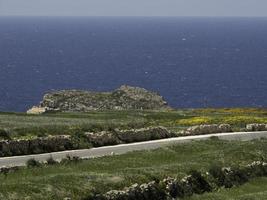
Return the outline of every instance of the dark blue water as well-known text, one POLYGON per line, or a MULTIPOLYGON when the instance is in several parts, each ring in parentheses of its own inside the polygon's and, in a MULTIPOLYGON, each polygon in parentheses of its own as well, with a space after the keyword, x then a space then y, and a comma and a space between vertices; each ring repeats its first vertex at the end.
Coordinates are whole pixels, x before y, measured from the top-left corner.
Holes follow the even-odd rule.
POLYGON ((72 88, 102 91, 112 90, 124 84, 144 87, 161 93, 171 106, 178 107, 267 107, 267 18, 242 19, 220 18, 215 19, 207 18, 70 18, 15 18, 1 17, 0 22, 0 111, 23 111, 40 101, 43 94, 52 89, 68 89, 72 88))

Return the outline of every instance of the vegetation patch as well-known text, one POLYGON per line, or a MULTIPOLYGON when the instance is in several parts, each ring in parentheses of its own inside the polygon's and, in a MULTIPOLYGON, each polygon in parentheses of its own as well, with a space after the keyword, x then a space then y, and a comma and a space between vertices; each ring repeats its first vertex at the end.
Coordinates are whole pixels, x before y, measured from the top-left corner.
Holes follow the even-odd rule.
POLYGON ((179 125, 186 126, 190 126, 204 124, 210 124, 214 123, 214 121, 212 117, 202 116, 197 116, 199 117, 194 117, 190 118, 177 120, 176 123, 179 125))
POLYGON ((0 139, 6 139, 7 136, 11 139, 31 139, 39 137, 45 137, 51 135, 74 135, 81 132, 94 132, 109 131, 117 129, 137 129, 152 126, 163 126, 176 133, 191 126, 203 124, 221 124, 225 123, 230 124, 233 126, 234 131, 239 131, 245 129, 245 124, 260 123, 267 123, 267 113, 266 109, 242 108, 226 108, 224 109, 189 109, 156 111, 142 110, 115 110, 92 111, 85 113, 53 113, 38 115, 29 115, 21 113, 0 113, 0 130, 4 130, 8 132, 8 134, 5 133, 0 139))
MULTIPOLYGON (((179 180, 188 175, 192 169, 199 172, 205 177, 205 172, 209 171, 212 166, 217 166, 221 168, 224 166, 230 166, 234 169, 238 169, 256 160, 267 160, 267 149, 266 140, 259 140, 243 142, 239 141, 233 141, 229 142, 218 140, 211 140, 209 141, 198 141, 187 144, 181 144, 151 151, 144 151, 128 153, 124 155, 115 155, 106 157, 84 160, 70 161, 66 158, 61 164, 48 165, 41 165, 41 167, 27 168, 22 168, 11 173, 4 174, 0 175, 0 183, 1 181, 0 194, 1 198, 8 200, 15 196, 25 199, 33 200, 37 199, 44 200, 61 200, 65 198, 78 199, 83 199, 94 193, 99 194, 104 194, 111 190, 121 190, 126 187, 136 184, 140 185, 154 181, 163 180, 169 177, 179 180)), ((261 183, 256 183, 262 185, 267 184, 267 180, 263 179, 261 183)), ((204 193, 203 196, 212 195, 213 193, 204 193)), ((248 194, 253 191, 247 190, 248 194)), ((234 186, 231 190, 236 190, 234 186)), ((264 192, 263 186, 261 191, 264 192)), ((258 190, 260 195, 260 188, 258 190)))
POLYGON ((86 198, 86 200, 93 200, 97 199, 102 200, 150 200, 150 199, 157 200, 167 200, 184 198, 190 196, 194 194, 202 194, 206 192, 210 192, 217 189, 221 187, 227 188, 231 188, 235 186, 239 186, 247 182, 252 178, 264 176, 267 176, 267 163, 260 161, 256 161, 246 166, 237 168, 223 167, 213 167, 207 172, 203 174, 197 170, 193 170, 185 177, 179 180, 172 178, 167 178, 161 181, 158 180, 143 184, 139 185, 135 184, 122 190, 112 190, 104 194, 93 194, 86 198))
POLYGON ((227 116, 222 119, 223 121, 223 123, 227 123, 233 125, 239 126, 243 126, 247 124, 254 123, 267 123, 267 118, 265 117, 248 116, 227 116))

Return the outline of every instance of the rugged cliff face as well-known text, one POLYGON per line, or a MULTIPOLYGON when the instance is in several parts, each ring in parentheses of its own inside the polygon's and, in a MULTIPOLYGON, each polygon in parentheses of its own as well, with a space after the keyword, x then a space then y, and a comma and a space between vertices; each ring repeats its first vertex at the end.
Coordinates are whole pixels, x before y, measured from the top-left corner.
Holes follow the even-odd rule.
POLYGON ((139 110, 143 109, 146 110, 156 110, 169 109, 167 102, 164 101, 163 97, 154 92, 149 91, 143 88, 127 86, 128 85, 124 85, 114 91, 110 92, 98 92, 75 90, 65 90, 52 92, 44 95, 43 100, 38 107, 34 107, 34 109, 29 110, 28 113, 34 113, 37 108, 41 110, 50 111, 77 112, 86 112, 94 110, 130 110, 134 109, 139 110))

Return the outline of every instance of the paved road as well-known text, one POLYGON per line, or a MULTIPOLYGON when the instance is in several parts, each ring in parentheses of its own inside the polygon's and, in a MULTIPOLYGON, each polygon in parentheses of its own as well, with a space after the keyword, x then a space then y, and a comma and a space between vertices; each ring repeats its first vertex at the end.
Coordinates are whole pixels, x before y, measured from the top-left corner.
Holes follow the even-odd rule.
POLYGON ((173 138, 157 140, 142 142, 112 146, 108 146, 96 148, 79 150, 73 150, 69 151, 57 152, 42 154, 19 156, 8 157, 0 158, 0 167, 7 166, 24 166, 29 158, 34 158, 40 161, 45 161, 52 156, 56 160, 60 160, 68 155, 73 156, 77 156, 81 158, 89 158, 105 156, 110 155, 117 155, 126 153, 131 151, 144 150, 149 150, 158 148, 170 145, 181 143, 191 142, 193 140, 206 140, 213 136, 217 137, 224 140, 235 140, 246 141, 254 139, 267 138, 267 130, 262 132, 243 132, 225 133, 213 134, 194 136, 189 136, 173 138))

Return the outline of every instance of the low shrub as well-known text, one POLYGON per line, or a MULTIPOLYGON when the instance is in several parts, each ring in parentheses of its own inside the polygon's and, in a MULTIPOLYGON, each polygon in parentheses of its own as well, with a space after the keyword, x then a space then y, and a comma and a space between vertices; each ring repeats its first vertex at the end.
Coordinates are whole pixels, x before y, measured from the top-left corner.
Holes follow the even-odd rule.
POLYGON ((267 176, 267 164, 263 163, 265 162, 258 161, 256 161, 254 162, 249 165, 247 165, 244 169, 248 175, 248 176, 252 177, 267 176))
POLYGON ((80 162, 82 159, 81 159, 77 156, 73 156, 67 155, 65 159, 64 157, 60 162, 62 164, 67 164, 80 162))
POLYGON ((26 162, 26 166, 29 168, 36 167, 40 167, 41 165, 41 163, 35 159, 33 158, 30 159, 26 162))
POLYGON ((76 132, 78 133, 74 133, 71 137, 72 148, 75 149, 86 149, 91 147, 92 146, 88 141, 87 137, 86 136, 83 132, 76 132))
POLYGON ((198 117, 194 117, 185 119, 181 119, 176 121, 176 124, 186 126, 190 126, 204 124, 211 124, 213 123, 213 119, 212 117, 200 116, 198 117))
POLYGON ((234 186, 240 185, 248 181, 249 177, 247 172, 245 169, 239 168, 223 168, 217 165, 215 165, 210 168, 209 173, 211 174, 215 181, 216 185, 217 185, 220 187, 230 188, 234 186))
POLYGON ((192 188, 194 193, 199 194, 201 194, 205 192, 209 192, 213 189, 212 188, 210 185, 202 175, 199 171, 193 170, 190 171, 191 182, 192 188))
POLYGON ((54 165, 58 163, 58 162, 53 159, 52 156, 50 157, 46 160, 46 163, 49 165, 54 165))
POLYGON ((185 189, 184 189, 182 184, 177 181, 175 181, 170 184, 168 184, 167 189, 167 191, 170 196, 174 198, 180 197, 184 197, 185 195, 185 189))
POLYGON ((0 129, 0 139, 9 140, 11 139, 11 134, 9 130, 5 129, 0 129))
POLYGON ((107 200, 103 195, 94 193, 92 193, 88 195, 88 197, 81 199, 84 200, 107 200))
POLYGON ((267 118, 261 117, 252 116, 248 116, 244 115, 245 116, 240 115, 242 116, 229 116, 222 118, 222 123, 225 123, 233 125, 245 126, 246 124, 255 123, 267 123, 267 118))

